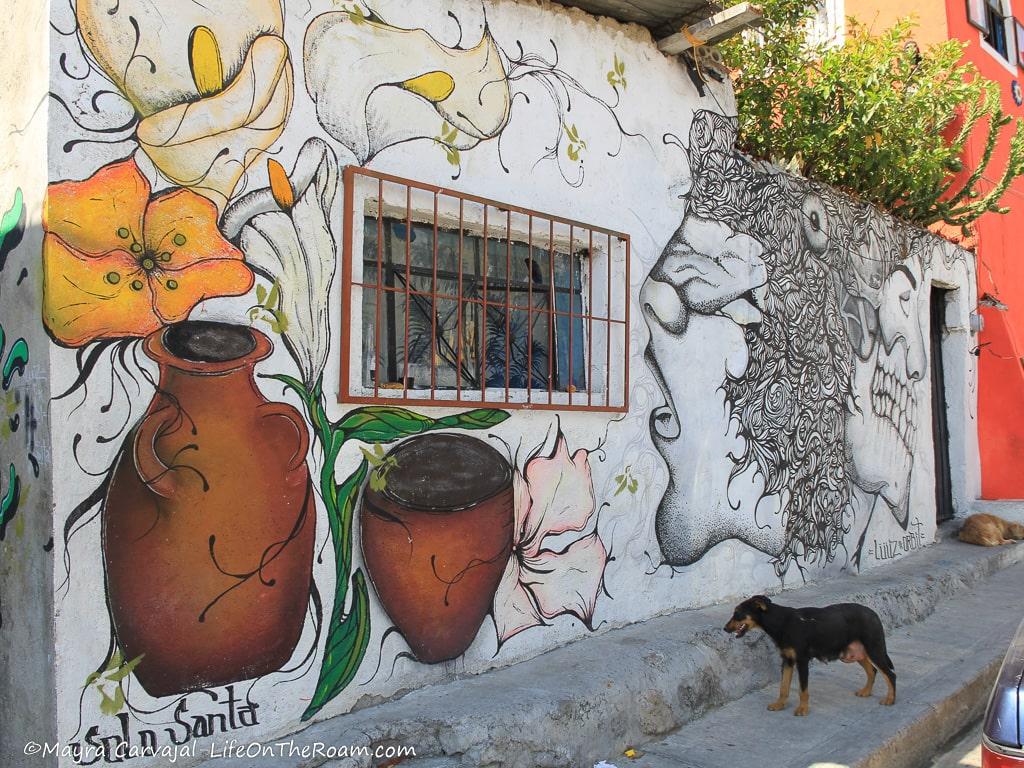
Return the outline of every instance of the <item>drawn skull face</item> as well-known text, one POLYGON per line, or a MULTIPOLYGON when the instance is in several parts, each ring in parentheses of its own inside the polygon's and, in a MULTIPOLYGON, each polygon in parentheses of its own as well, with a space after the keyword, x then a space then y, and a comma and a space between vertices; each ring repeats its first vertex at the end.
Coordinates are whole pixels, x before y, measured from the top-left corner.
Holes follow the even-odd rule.
POLYGON ((926 360, 925 341, 919 318, 921 284, 912 261, 896 262, 886 257, 879 234, 869 231, 865 234, 860 252, 854 255, 853 279, 844 298, 843 311, 855 355, 853 386, 858 411, 848 417, 847 436, 851 450, 854 483, 863 489, 881 496, 902 525, 907 521, 910 477, 917 443, 926 360))

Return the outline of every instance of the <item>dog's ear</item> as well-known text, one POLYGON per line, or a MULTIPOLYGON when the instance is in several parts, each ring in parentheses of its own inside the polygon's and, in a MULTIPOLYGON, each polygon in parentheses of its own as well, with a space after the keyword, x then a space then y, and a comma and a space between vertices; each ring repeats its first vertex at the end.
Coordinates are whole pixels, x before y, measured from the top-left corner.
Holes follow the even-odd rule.
POLYGON ((767 611, 768 607, 771 603, 770 599, 766 596, 762 595, 758 595, 750 599, 751 604, 757 609, 761 611, 767 611))

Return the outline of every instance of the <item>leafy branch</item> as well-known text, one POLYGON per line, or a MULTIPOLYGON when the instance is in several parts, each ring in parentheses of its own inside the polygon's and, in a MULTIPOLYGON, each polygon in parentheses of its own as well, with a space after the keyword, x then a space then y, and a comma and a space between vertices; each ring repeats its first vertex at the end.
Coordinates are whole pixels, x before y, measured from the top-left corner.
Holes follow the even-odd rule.
POLYGON ((458 148, 454 144, 458 137, 460 131, 457 127, 449 125, 448 121, 443 121, 441 127, 439 135, 434 137, 434 140, 445 150, 447 159, 450 165, 459 166, 461 161, 460 153, 458 148))
POLYGON ((257 304, 249 309, 249 315, 250 321, 260 320, 268 324, 274 333, 279 335, 288 330, 288 319, 283 309, 279 283, 275 280, 269 291, 261 284, 257 284, 256 289, 257 304))
POLYGON ((568 141, 566 147, 567 155, 573 162, 578 162, 582 153, 587 147, 587 143, 581 138, 575 125, 563 124, 563 128, 568 141))
POLYGON ((983 78, 973 65, 961 63, 966 43, 952 39, 920 50, 912 39, 913 23, 906 19, 877 35, 850 19, 845 44, 839 47, 810 33, 816 6, 795 0, 767 0, 762 4, 767 22, 758 34, 738 37, 720 46, 726 62, 735 70, 740 149, 847 191, 922 227, 938 223, 964 228, 987 212, 1006 213, 999 201, 1014 178, 1024 174, 1024 123, 1003 113, 998 84, 983 78), (962 158, 971 149, 979 159, 974 167, 965 169, 962 158), (1000 169, 994 162, 999 148, 1005 147, 1005 164, 1000 169))

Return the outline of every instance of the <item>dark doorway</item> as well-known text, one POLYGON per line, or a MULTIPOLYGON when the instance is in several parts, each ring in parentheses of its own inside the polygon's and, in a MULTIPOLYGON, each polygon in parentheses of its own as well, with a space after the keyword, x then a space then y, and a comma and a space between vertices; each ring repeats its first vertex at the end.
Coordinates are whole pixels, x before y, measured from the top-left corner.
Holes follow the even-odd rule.
POLYGON ((936 509, 936 521, 941 523, 952 518, 954 513, 953 507, 949 455, 949 437, 945 391, 942 343, 945 330, 945 313, 948 291, 932 286, 930 300, 930 346, 932 397, 932 411, 934 450, 936 509))

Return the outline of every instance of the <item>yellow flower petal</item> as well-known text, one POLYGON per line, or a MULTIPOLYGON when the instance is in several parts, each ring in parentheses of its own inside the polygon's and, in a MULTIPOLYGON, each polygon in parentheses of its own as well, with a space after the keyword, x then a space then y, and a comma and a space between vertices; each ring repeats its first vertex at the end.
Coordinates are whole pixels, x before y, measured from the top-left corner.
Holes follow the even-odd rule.
POLYGON ((97 257, 76 253, 54 234, 46 234, 43 246, 43 319, 52 336, 61 343, 70 346, 81 346, 98 338, 144 336, 157 329, 161 324, 153 309, 153 297, 144 273, 131 253, 119 250, 97 257))
POLYGON ((224 89, 224 76, 222 62, 218 44, 213 32, 207 26, 197 26, 192 32, 189 39, 189 62, 192 76, 199 94, 203 97, 207 97, 224 89))
POLYGON ((98 256, 117 249, 130 251, 133 244, 141 244, 143 216, 150 192, 149 184, 132 158, 105 166, 85 181, 68 181, 49 185, 43 215, 43 226, 47 232, 60 238, 73 250, 87 256, 98 256))
POLYGON ((156 313, 166 324, 186 320, 193 308, 204 299, 222 296, 232 296, 245 294, 251 289, 254 279, 252 272, 241 260, 229 259, 214 259, 193 264, 182 271, 172 271, 156 274, 151 279, 156 313))
POLYGON ((433 71, 405 81, 401 83, 401 87, 430 101, 436 103, 442 101, 452 94, 455 88, 455 81, 448 73, 440 71, 433 71))
POLYGON ((271 158, 267 162, 271 193, 278 205, 286 212, 290 211, 296 202, 293 188, 285 170, 278 161, 271 158))
POLYGON ((179 190, 153 198, 145 213, 144 232, 146 252, 154 257, 161 270, 179 270, 201 261, 212 259, 243 259, 243 253, 224 238, 217 225, 218 212, 215 205, 208 199, 186 189, 179 190))

